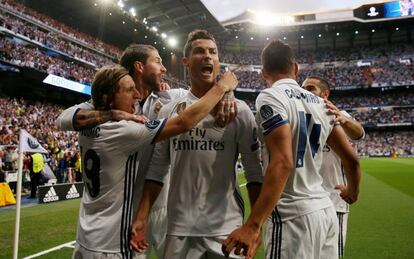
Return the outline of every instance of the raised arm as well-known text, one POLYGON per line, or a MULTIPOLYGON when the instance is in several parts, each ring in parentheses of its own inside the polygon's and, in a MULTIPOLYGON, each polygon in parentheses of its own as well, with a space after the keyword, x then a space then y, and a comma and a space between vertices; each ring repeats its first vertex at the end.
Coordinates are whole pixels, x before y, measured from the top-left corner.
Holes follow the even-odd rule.
POLYGON ((238 83, 237 79, 233 73, 228 71, 224 73, 221 79, 199 100, 191 105, 181 113, 177 116, 169 119, 160 133, 157 137, 155 141, 160 141, 182 133, 188 131, 197 125, 203 118, 207 116, 210 112, 220 100, 226 92, 234 90, 238 83))
POLYGON ((339 185, 335 187, 341 191, 341 196, 347 203, 352 204, 357 200, 359 192, 359 188, 361 173, 359 161, 343 130, 341 127, 335 126, 332 131, 328 138, 327 143, 341 159, 343 165, 345 170, 345 175, 347 179, 347 186, 339 185))
POLYGON ((139 123, 143 123, 148 119, 144 116, 136 115, 128 113, 123 111, 117 110, 107 110, 103 111, 95 110, 91 103, 83 103, 68 108, 62 112, 56 120, 56 124, 59 130, 68 131, 78 131, 89 128, 92 128, 98 125, 106 122, 110 120, 114 120, 118 121, 125 120, 129 120, 134 121, 139 123))
POLYGON ((337 121, 343 129, 348 137, 353 140, 357 140, 363 138, 365 134, 365 132, 361 124, 352 118, 349 114, 344 111, 340 111, 333 103, 328 100, 324 99, 325 104, 329 114, 334 115, 335 115, 337 121))

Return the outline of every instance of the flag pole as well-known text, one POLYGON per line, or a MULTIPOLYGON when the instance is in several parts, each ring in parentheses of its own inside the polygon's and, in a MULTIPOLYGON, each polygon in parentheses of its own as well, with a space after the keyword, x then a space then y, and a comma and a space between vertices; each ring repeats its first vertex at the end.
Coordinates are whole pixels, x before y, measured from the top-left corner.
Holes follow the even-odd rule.
POLYGON ((23 158, 23 152, 20 148, 19 153, 19 157, 18 172, 17 179, 16 200, 16 210, 15 227, 14 238, 13 255, 13 259, 17 259, 18 257, 18 250, 19 238, 20 218, 21 198, 22 178, 23 158))

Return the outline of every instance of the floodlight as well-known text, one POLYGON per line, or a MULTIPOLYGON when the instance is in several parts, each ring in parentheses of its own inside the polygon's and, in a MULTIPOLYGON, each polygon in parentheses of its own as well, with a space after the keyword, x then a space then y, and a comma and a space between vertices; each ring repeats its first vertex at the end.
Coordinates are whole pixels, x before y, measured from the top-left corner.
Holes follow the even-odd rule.
POLYGON ((171 47, 175 47, 177 44, 177 40, 175 38, 171 37, 168 39, 168 43, 171 47))
POLYGON ((253 22, 260 25, 266 26, 287 25, 292 24, 294 21, 294 17, 292 16, 274 14, 269 12, 264 11, 260 11, 256 12, 256 11, 249 10, 250 12, 254 14, 254 18, 253 22))

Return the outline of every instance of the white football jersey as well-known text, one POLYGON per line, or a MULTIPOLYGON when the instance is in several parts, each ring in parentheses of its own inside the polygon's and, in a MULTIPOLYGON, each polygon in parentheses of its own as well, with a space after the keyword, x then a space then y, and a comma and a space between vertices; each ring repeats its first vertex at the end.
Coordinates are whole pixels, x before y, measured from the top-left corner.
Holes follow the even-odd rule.
MULTIPOLYGON (((145 115, 148 119, 152 120, 156 119, 161 108, 168 103, 179 98, 186 96, 189 90, 179 88, 177 89, 171 89, 166 91, 152 92, 145 101, 143 107, 140 106, 138 101, 135 108, 135 114, 140 115, 145 115)), ((71 107, 63 111, 59 116, 56 123, 59 130, 74 131, 73 119, 79 109, 92 110, 94 109, 93 104, 89 101, 71 107)), ((134 203, 139 204, 146 172, 147 172, 152 155, 154 146, 152 144, 142 156, 139 166, 139 173, 136 179, 136 185, 134 191, 135 192, 134 203)), ((167 202, 168 188, 168 181, 165 181, 164 187, 153 207, 154 210, 165 207, 167 202)))
MULTIPOLYGON (((235 166, 239 153, 241 154, 247 182, 262 182, 262 170, 259 158, 259 145, 254 117, 248 106, 243 101, 237 101, 238 112, 235 120, 223 128, 215 126, 215 120, 213 116, 209 115, 190 131, 164 141, 157 143, 148 173, 147 179, 162 182, 171 163, 170 189, 168 199, 168 223, 167 234, 181 236, 215 236, 226 235, 243 223, 244 205, 237 181, 235 166)), ((175 116, 198 99, 190 91, 187 96, 164 107, 160 113, 161 117, 175 116)))
MULTIPOLYGON (((142 114, 148 117, 148 119, 152 120, 157 118, 162 107, 167 104, 174 100, 181 98, 187 95, 188 90, 183 89, 180 88, 176 89, 171 89, 167 91, 153 92, 148 96, 142 108, 142 114)), ((152 145, 152 148, 147 150, 140 161, 140 165, 139 172, 145 172, 140 174, 138 179, 137 177, 136 194, 136 198, 137 204, 139 204, 146 173, 148 169, 154 149, 154 145, 152 145)), ((161 208, 165 208, 167 204, 167 200, 169 183, 169 175, 166 175, 163 188, 160 193, 152 208, 153 211, 157 210, 161 208)))
MULTIPOLYGON (((347 185, 344 169, 340 157, 326 144, 323 149, 323 159, 320 171, 320 173, 323 179, 323 187, 330 193, 330 197, 334 205, 337 212, 342 212, 344 213, 349 212, 349 205, 339 195, 340 191, 335 189, 335 186, 339 184, 343 185, 347 185)), ((345 111, 341 111, 342 114, 352 120, 352 117, 345 111)), ((365 132, 361 138, 362 140, 365 136, 365 132)))
MULTIPOLYGON (((328 116, 324 107, 324 103, 322 99, 303 89, 292 79, 283 79, 276 82, 269 88, 262 91, 258 96, 256 102, 256 108, 257 110, 256 119, 262 134, 262 138, 276 128, 285 124, 289 124, 292 134, 292 138, 294 161, 294 169, 290 174, 284 190, 276 207, 276 213, 279 213, 282 221, 288 220, 333 205, 329 198, 329 193, 324 190, 322 186, 322 178, 319 173, 322 160, 322 149, 333 127, 332 123, 333 117, 328 116)), ((269 154, 264 144, 263 160, 266 168, 269 161, 269 154)))
POLYGON ((92 251, 114 253, 122 253, 125 258, 129 258, 133 255, 129 245, 130 228, 133 218, 133 208, 137 206, 132 203, 135 179, 138 173, 139 162, 141 157, 148 149, 165 124, 167 119, 159 120, 148 121, 145 125, 129 121, 108 122, 87 130, 81 131, 79 135, 83 166, 83 178, 85 189, 81 202, 77 234, 77 242, 84 247, 92 251))
POLYGON ((79 109, 92 110, 94 109, 94 107, 91 101, 91 100, 87 102, 86 102, 76 105, 70 107, 66 109, 60 114, 56 120, 56 125, 59 130, 66 131, 75 131, 74 128, 73 120, 76 114, 76 113, 79 109))

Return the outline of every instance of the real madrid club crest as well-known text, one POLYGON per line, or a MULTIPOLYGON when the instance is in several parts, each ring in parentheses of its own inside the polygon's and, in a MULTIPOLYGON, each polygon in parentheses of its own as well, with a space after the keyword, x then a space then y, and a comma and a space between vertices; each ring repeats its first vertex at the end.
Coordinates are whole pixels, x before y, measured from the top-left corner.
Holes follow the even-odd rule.
POLYGON ((272 108, 268 105, 263 105, 260 109, 260 114, 264 120, 266 120, 272 117, 273 113, 273 112, 272 108))
POLYGON ((28 144, 30 148, 35 149, 37 149, 39 146, 39 144, 37 143, 38 142, 30 138, 27 139, 27 144, 28 144))
POLYGON ((177 114, 179 114, 186 109, 186 104, 187 106, 186 102, 181 102, 183 103, 179 103, 177 106, 176 110, 177 114))
POLYGON ((154 106, 154 110, 153 110, 155 114, 158 114, 161 108, 162 108, 162 104, 158 99, 157 101, 154 105, 153 108, 154 106))

